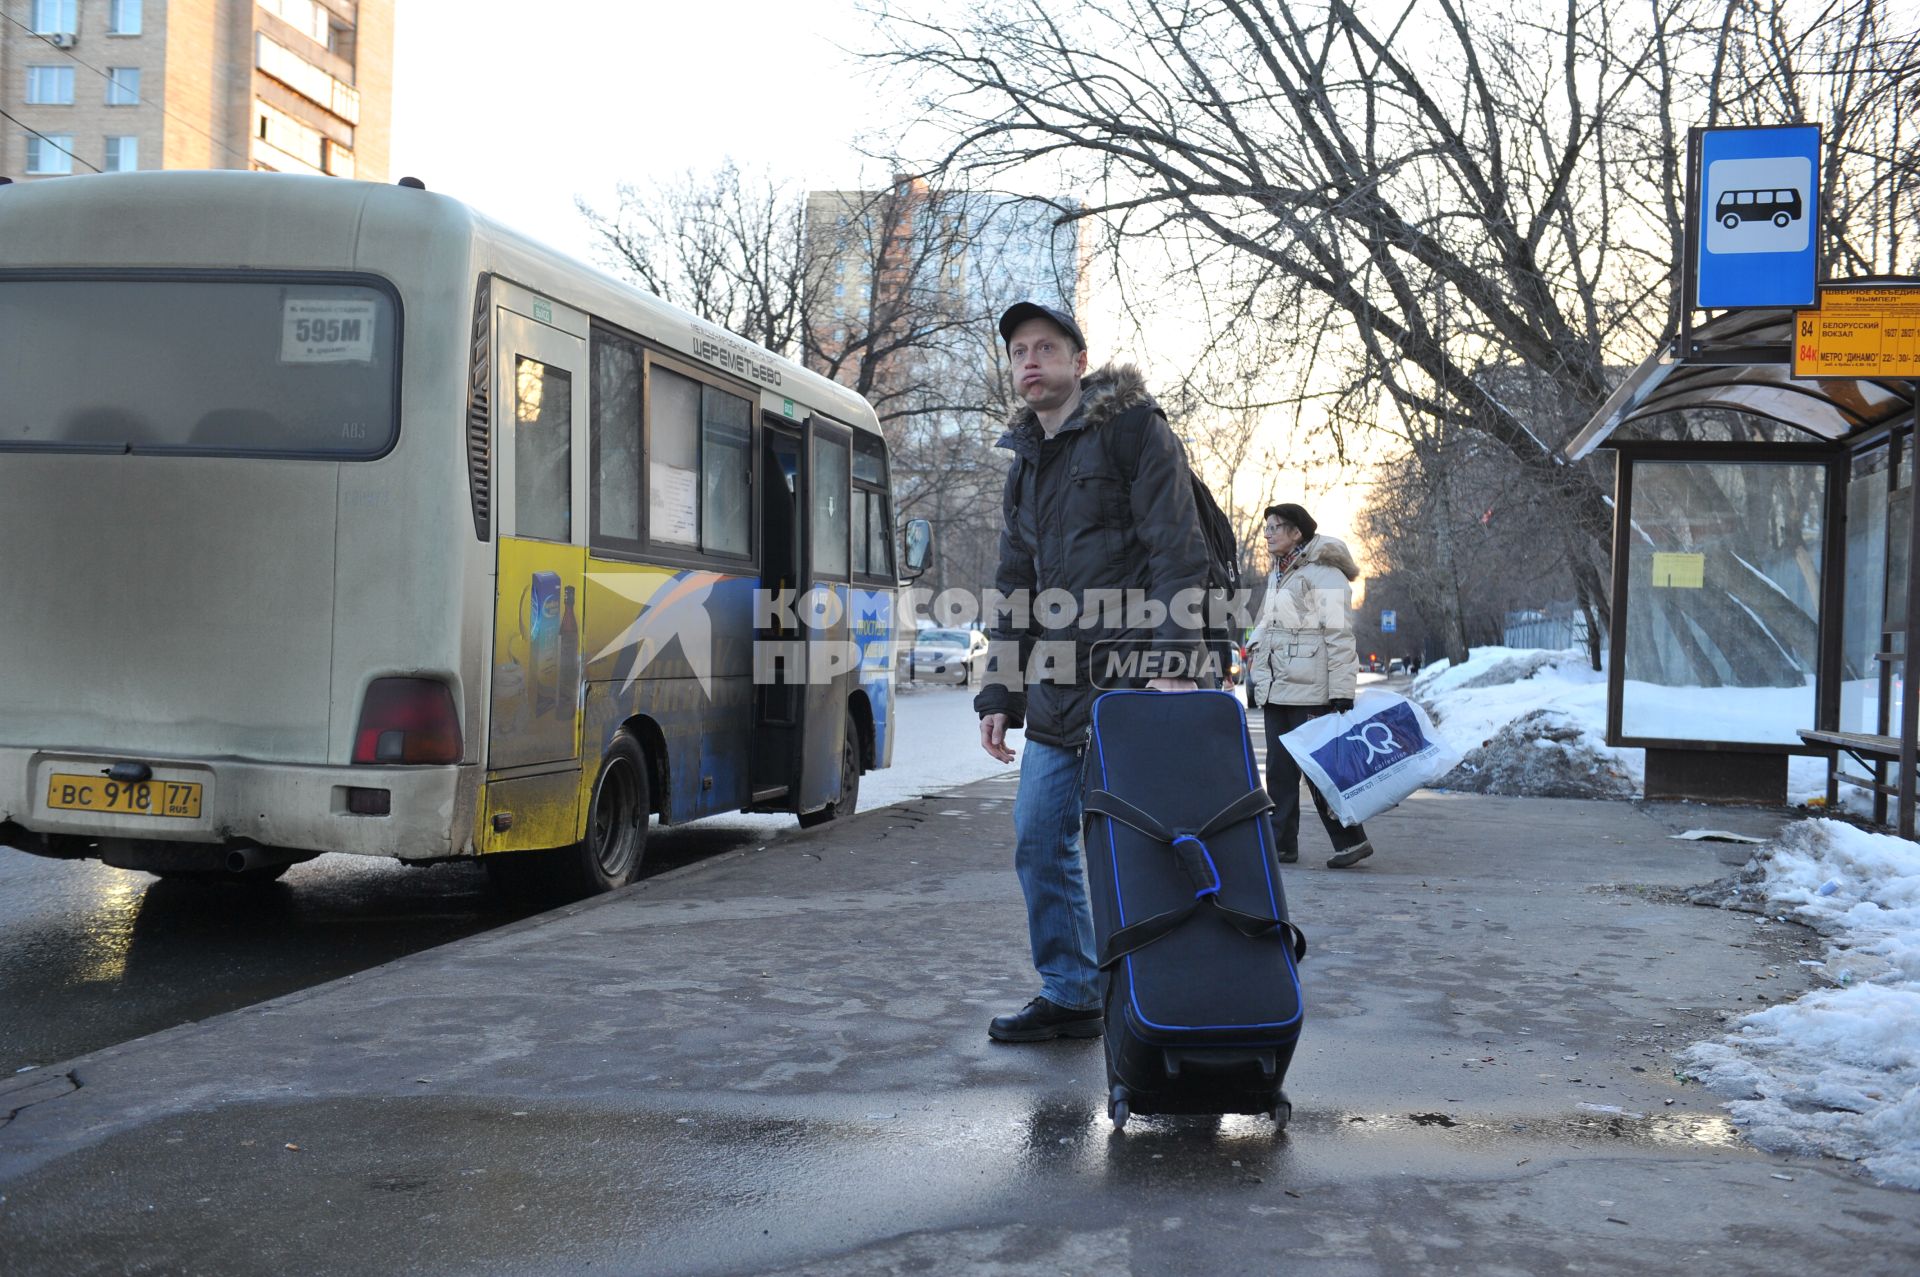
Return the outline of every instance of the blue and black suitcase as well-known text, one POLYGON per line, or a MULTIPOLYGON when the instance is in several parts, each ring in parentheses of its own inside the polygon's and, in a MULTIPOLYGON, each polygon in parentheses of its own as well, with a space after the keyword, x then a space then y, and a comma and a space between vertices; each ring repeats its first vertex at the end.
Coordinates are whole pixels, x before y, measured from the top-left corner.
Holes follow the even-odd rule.
POLYGON ((1303 934, 1289 922, 1268 816, 1272 803, 1260 780, 1240 702, 1227 692, 1115 691, 1099 697, 1092 712, 1085 805, 1085 843, 1096 940, 1103 977, 1110 1117, 1121 1128, 1131 1113, 1268 1113, 1283 1127, 1292 1113, 1283 1083, 1303 1022, 1297 963, 1307 950, 1303 934))

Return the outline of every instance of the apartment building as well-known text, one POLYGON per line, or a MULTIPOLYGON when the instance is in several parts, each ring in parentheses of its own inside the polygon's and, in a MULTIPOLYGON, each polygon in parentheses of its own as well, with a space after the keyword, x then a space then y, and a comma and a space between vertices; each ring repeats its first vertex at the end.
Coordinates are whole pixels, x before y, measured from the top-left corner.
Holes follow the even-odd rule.
POLYGON ((940 548, 933 567, 920 583, 937 594, 949 588, 980 590, 994 582, 1006 454, 992 447, 1012 402, 1012 385, 995 321, 1008 304, 1025 299, 1074 310, 1090 328, 1086 314, 1089 245, 1078 223, 1061 219, 1076 203, 987 191, 943 190, 902 174, 885 190, 825 190, 809 192, 805 213, 814 298, 806 362, 815 370, 860 389, 876 407, 889 441, 897 520, 922 516, 932 521, 940 548))
MULTIPOLYGON (((943 191, 903 174, 886 190, 820 190, 807 193, 806 223, 818 280, 817 344, 829 351, 904 310, 922 314, 930 308, 957 313, 994 312, 1015 300, 1030 299, 1078 312, 1087 300, 1088 247, 1077 223, 1061 221, 1061 210, 1078 206, 1073 199, 1048 200, 999 192, 943 191)), ((992 340, 989 326, 981 340, 992 340)))
POLYGON ((18 180, 92 172, 143 169, 252 169, 386 180, 389 154, 394 0, 0 0, 0 174, 18 180))

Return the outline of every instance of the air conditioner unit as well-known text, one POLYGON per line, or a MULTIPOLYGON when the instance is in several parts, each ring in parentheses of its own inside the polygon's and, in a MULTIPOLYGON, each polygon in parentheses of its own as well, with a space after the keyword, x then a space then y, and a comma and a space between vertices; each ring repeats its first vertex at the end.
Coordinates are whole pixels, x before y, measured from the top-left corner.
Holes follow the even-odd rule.
POLYGON ((48 42, 58 49, 72 49, 77 43, 77 33, 55 33, 47 36, 48 42))

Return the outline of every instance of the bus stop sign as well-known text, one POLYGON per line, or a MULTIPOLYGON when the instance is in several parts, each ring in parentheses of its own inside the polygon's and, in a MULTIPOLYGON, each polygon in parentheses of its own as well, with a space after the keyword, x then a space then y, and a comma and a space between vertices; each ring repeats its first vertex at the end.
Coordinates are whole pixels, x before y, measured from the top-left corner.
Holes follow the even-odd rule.
POLYGON ((1810 306, 1815 304, 1818 257, 1820 125, 1696 130, 1691 209, 1694 228, 1694 308, 1715 309, 1768 306, 1810 306))
POLYGON ((1382 610, 1380 620, 1380 628, 1383 633, 1394 633, 1397 629, 1397 612, 1393 610, 1382 610))

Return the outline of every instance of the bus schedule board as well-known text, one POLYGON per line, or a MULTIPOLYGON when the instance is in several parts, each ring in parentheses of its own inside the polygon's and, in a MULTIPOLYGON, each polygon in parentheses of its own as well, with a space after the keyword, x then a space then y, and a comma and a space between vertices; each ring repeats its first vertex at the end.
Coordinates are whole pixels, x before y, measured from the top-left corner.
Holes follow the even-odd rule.
POLYGON ((1819 309, 1796 312, 1793 375, 1800 378, 1845 377, 1920 378, 1920 289, 1887 287, 1826 287, 1821 290, 1819 309))
POLYGON ((1693 243, 1691 308, 1708 309, 1817 305, 1820 125, 1788 126, 1694 130, 1689 229, 1693 243))

